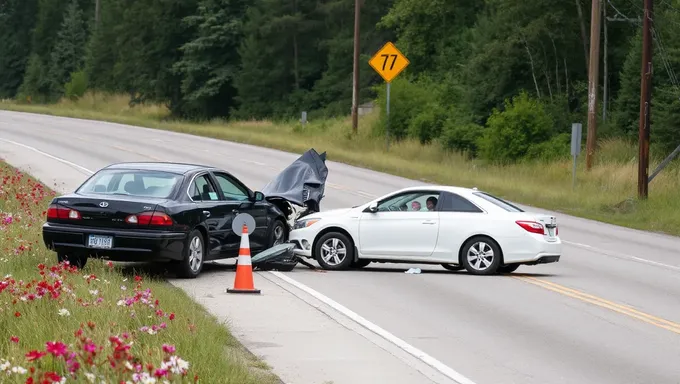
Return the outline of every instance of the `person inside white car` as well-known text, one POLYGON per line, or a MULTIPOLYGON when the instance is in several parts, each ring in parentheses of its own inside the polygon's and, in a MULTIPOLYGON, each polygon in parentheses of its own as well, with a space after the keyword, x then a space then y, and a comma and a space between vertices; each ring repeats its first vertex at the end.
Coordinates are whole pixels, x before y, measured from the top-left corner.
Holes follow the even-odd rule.
POLYGON ((434 211, 437 205, 438 201, 436 197, 432 196, 426 200, 426 204, 428 211, 434 211))

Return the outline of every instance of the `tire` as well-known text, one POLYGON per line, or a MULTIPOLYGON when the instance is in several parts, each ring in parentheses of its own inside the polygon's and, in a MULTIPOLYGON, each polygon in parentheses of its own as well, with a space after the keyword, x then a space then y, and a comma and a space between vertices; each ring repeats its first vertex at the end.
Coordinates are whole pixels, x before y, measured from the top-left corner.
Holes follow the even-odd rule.
POLYGON ((352 268, 358 269, 363 268, 367 266, 371 263, 371 260, 363 259, 359 259, 357 260, 352 262, 351 267, 352 268))
POLYGON ((519 268, 521 264, 516 264, 508 264, 501 266, 498 270, 499 273, 511 273, 518 269, 519 268))
POLYGON ((315 246, 314 251, 314 256, 316 260, 323 269, 332 270, 346 270, 350 268, 353 263, 354 258, 353 245, 352 241, 345 234, 338 232, 329 232, 320 237, 315 246), (340 261, 335 261, 333 255, 337 256, 340 261), (330 262, 325 261, 324 258, 327 258, 330 262))
POLYGON ((483 236, 478 236, 467 241, 462 248, 461 257, 461 263, 469 273, 477 275, 494 275, 502 264, 502 257, 500 247, 490 238, 483 236), (488 256, 478 259, 476 255, 480 253, 480 249, 488 256), (484 263, 485 259, 488 263, 484 263))
POLYGON ((183 259, 177 264, 177 275, 181 278, 196 278, 202 271, 206 254, 206 249, 204 237, 199 230, 193 230, 189 235, 185 244, 183 255, 183 259))
POLYGON ((75 253, 68 254, 60 250, 57 254, 57 260, 59 264, 67 260, 71 266, 75 266, 78 269, 83 269, 87 263, 88 258, 87 255, 75 253))
POLYGON ((447 264, 441 264, 442 267, 450 271, 459 271, 464 269, 465 267, 461 265, 447 264))
POLYGON ((269 248, 286 242, 288 237, 287 231, 284 222, 279 219, 276 219, 270 233, 269 238, 269 248))

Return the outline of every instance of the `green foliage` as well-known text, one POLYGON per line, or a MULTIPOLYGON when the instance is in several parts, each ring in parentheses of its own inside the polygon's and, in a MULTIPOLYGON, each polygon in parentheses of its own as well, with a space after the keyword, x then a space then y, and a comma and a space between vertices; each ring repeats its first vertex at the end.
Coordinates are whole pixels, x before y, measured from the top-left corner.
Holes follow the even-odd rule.
POLYGON ((461 123, 455 119, 450 118, 445 121, 441 138, 441 144, 446 150, 467 153, 471 158, 477 155, 478 148, 477 144, 484 132, 484 127, 473 123, 461 123))
POLYGON ((197 31, 196 37, 181 47, 183 55, 180 61, 174 67, 175 71, 182 79, 181 89, 183 96, 182 105, 177 107, 178 114, 185 116, 207 118, 218 116, 228 116, 233 105, 236 94, 234 83, 239 71, 239 59, 234 54, 242 38, 243 22, 245 7, 243 2, 228 0, 201 0, 198 6, 197 14, 185 18, 184 22, 193 30, 197 31))
POLYGON ((70 81, 70 74, 81 70, 84 65, 85 51, 85 44, 87 38, 82 10, 80 8, 77 0, 72 0, 67 9, 60 29, 58 33, 57 40, 51 55, 48 74, 51 85, 51 93, 61 96, 64 84, 70 81))
POLYGON ((50 85, 47 79, 45 67, 40 58, 37 54, 33 54, 29 59, 25 73, 24 81, 19 89, 17 97, 20 101, 40 102, 45 101, 43 96, 49 92, 50 85))
POLYGON ((0 99, 14 97, 20 86, 26 70, 31 50, 31 29, 35 23, 35 15, 37 11, 37 0, 5 0, 0 2, 0 99))
MULTIPOLYGON (((83 89, 129 94, 131 105, 146 102, 164 103, 175 117, 205 120, 219 118, 291 120, 306 110, 311 120, 348 116, 353 100, 354 0, 101 0, 100 21, 95 25, 94 0, 4 0, 0 2, 0 97, 30 98, 34 102, 51 102, 62 96, 79 97, 83 89), (71 73, 79 73, 79 79, 71 79, 71 73)), ((448 151, 461 151, 502 162, 557 157, 573 122, 586 122, 589 8, 582 1, 542 0, 537 2, 441 0, 364 0, 360 17, 358 103, 375 102, 381 114, 371 125, 371 134, 386 135, 385 83, 368 64, 370 57, 387 41, 395 42, 412 64, 393 82, 389 123, 391 139, 411 139, 424 143, 437 142, 448 151), (520 117, 540 112, 492 112, 524 91, 528 94, 516 100, 534 100, 551 122, 539 141, 520 117), (511 138, 512 146, 499 142, 511 138), (492 138, 502 133, 497 144, 492 138)), ((640 35, 637 24, 611 22, 607 23, 608 119, 598 122, 598 138, 622 137, 636 139, 639 115, 640 35)), ((673 71, 680 67, 680 43, 673 37, 680 33, 680 12, 663 2, 655 7, 654 89, 652 115, 652 143, 655 149, 666 153, 677 145, 680 85, 673 71)), ((608 8, 609 15, 619 12, 631 18, 639 14, 640 7, 625 2, 608 8)), ((601 120, 603 104, 599 102, 597 118, 601 120)))
MULTIPOLYGON (((409 133, 416 133, 416 137, 420 138, 418 128, 421 123, 415 119, 419 119, 426 125, 428 120, 437 121, 442 118, 439 113, 427 110, 436 105, 436 94, 432 88, 428 88, 429 82, 418 83, 409 81, 403 77, 399 77, 391 82, 390 97, 389 136, 393 139, 400 140, 408 137, 409 133), (421 113, 425 113, 422 117, 418 117, 421 113)), ((377 95, 377 104, 380 109, 380 118, 373 127, 373 133, 377 135, 384 135, 387 121, 386 108, 386 85, 376 87, 377 95)), ((424 131, 424 137, 428 136, 424 131)))
POLYGON ((523 92, 518 96, 505 102, 505 111, 495 109, 487 123, 487 129, 479 141, 479 149, 482 157, 493 162, 508 163, 517 161, 529 154, 532 146, 549 140, 554 124, 551 116, 547 114, 542 103, 523 92))
POLYGON ((424 104, 422 111, 412 119, 409 125, 409 135, 418 139, 423 144, 430 143, 433 139, 437 138, 441 135, 446 117, 446 111, 437 103, 431 102, 425 105, 424 104))
POLYGON ((71 74, 71 80, 65 84, 64 89, 64 95, 71 100, 77 100, 83 96, 86 92, 88 88, 88 84, 87 73, 83 70, 76 72, 71 74))

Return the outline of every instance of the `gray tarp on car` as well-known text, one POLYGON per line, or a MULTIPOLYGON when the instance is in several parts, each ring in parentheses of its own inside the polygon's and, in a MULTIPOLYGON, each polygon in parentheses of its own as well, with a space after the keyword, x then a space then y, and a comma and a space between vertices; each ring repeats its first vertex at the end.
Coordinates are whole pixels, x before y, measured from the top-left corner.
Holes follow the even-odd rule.
POLYGON ((319 154, 312 148, 306 152, 286 168, 274 179, 267 184, 262 190, 263 194, 268 198, 280 198, 301 206, 306 206, 315 211, 319 211, 320 202, 323 197, 325 188, 325 184, 328 174, 328 169, 325 163, 326 157, 326 152, 319 154))

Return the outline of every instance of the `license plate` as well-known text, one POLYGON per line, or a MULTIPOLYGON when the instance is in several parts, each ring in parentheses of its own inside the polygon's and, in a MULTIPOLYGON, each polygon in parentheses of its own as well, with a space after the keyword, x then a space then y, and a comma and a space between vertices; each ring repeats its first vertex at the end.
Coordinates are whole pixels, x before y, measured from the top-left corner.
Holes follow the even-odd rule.
POLYGON ((113 237, 109 236, 90 235, 88 241, 88 247, 92 248, 105 249, 112 249, 113 237))

